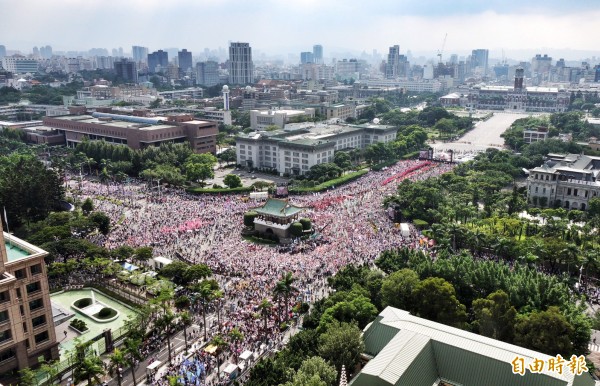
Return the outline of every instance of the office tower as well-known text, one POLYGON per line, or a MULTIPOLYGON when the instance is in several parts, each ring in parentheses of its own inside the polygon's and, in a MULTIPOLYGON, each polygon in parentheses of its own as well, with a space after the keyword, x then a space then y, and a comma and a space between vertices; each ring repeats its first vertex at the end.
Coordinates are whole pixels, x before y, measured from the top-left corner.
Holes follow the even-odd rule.
POLYGON ((399 45, 395 45, 391 47, 390 46, 387 61, 385 69, 385 78, 389 79, 397 78, 399 71, 398 67, 400 62, 400 54, 399 45))
POLYGON ((114 67, 117 77, 121 78, 124 81, 130 83, 137 83, 138 80, 137 63, 134 61, 123 58, 123 59, 119 60, 114 63, 114 67))
POLYGON ((162 50, 159 50, 152 53, 148 54, 147 58, 148 66, 148 70, 152 73, 160 71, 165 71, 168 65, 168 53, 162 50))
POLYGON ((236 42, 231 42, 229 49, 229 78, 231 84, 250 84, 254 83, 253 65, 252 58, 251 48, 248 43, 236 42))
POLYGON ((132 56, 133 60, 137 63, 143 62, 147 62, 148 53, 148 49, 147 47, 137 46, 132 46, 132 56))
POLYGON ((531 70, 533 74, 540 73, 545 73, 549 72, 552 66, 552 57, 550 57, 546 54, 542 55, 538 54, 532 59, 531 66, 531 70))
POLYGON ((208 61, 204 62, 198 62, 196 66, 196 73, 197 71, 196 80, 196 84, 203 85, 209 87, 219 84, 219 64, 214 61, 208 61))
POLYGON ((4 45, 0 45, 0 59, 6 56, 6 47, 4 45))
POLYGON ((313 59, 314 63, 321 64, 323 64, 323 49, 322 45, 314 45, 313 48, 313 59))
POLYGON ((34 59, 35 58, 39 58, 40 54, 39 50, 37 46, 34 46, 32 51, 34 59))
POLYGON ((472 61, 472 68, 477 68, 477 67, 481 68, 483 75, 486 75, 488 70, 488 61, 489 51, 486 49, 476 49, 472 51, 471 59, 472 61))
POLYGON ((41 357, 47 362, 59 359, 58 343, 56 337, 48 286, 46 266, 44 259, 49 253, 18 238, 3 232, 2 221, 0 221, 0 373, 4 374, 21 369, 33 367, 38 364, 41 357))
POLYGON ((524 89, 523 88, 524 74, 524 69, 520 67, 518 68, 517 68, 515 72, 514 89, 515 91, 524 89))
POLYGON ((50 59, 52 56, 52 47, 48 45, 40 47, 40 56, 45 59, 50 59))
POLYGON ((600 82, 600 65, 596 65, 594 68, 594 82, 600 82))
POLYGON ((305 64, 314 63, 314 57, 313 52, 301 52, 300 57, 300 62, 301 64, 305 64))
POLYGON ((186 49, 182 49, 184 50, 178 52, 178 60, 179 68, 181 73, 184 74, 189 70, 193 68, 192 57, 192 53, 186 50, 186 49))

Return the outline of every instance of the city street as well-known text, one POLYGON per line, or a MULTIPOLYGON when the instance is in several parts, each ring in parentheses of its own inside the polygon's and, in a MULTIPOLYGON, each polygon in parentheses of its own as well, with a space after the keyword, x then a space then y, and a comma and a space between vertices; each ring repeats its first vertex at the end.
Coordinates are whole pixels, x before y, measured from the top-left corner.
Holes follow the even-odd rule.
POLYGON ((456 141, 450 142, 437 142, 431 145, 437 153, 452 149, 455 153, 482 152, 491 147, 500 149, 503 148, 504 139, 499 136, 509 128, 512 123, 518 119, 541 114, 537 113, 517 113, 498 111, 493 111, 494 115, 486 121, 477 122, 474 128, 456 141))

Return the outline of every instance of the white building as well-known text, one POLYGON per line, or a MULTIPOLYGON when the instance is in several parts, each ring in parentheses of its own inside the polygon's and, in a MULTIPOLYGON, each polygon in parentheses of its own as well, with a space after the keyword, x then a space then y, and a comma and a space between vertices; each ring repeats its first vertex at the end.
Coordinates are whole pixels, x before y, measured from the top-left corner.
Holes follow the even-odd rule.
POLYGON ((7 71, 13 73, 17 73, 22 74, 27 73, 31 73, 33 74, 38 72, 38 61, 34 59, 31 59, 20 56, 7 56, 2 58, 2 67, 7 71))
POLYGON ((548 137, 548 129, 545 127, 537 127, 539 128, 532 129, 528 129, 524 130, 523 137, 525 143, 529 144, 533 142, 542 141, 546 140, 548 137))
POLYGON ((600 157, 575 154, 562 155, 558 154, 548 154, 548 159, 543 165, 530 170, 527 181, 528 201, 533 204, 544 207, 549 206, 561 207, 567 209, 587 210, 589 199, 600 195, 600 157))
POLYGON ((288 131, 280 130, 269 132, 255 132, 240 135, 236 137, 236 145, 237 163, 249 168, 256 168, 275 169, 281 174, 299 175, 304 174, 313 166, 321 163, 332 162, 335 151, 356 148, 361 149, 378 142, 386 143, 396 139, 397 129, 393 126, 371 124, 361 125, 337 125, 315 124, 309 128, 288 131))
POLYGON ((437 80, 367 80, 362 83, 365 84, 369 87, 390 88, 398 88, 403 89, 408 92, 429 92, 434 93, 442 91, 444 86, 443 83, 437 80))
POLYGON ((264 111, 254 110, 250 110, 250 122, 252 130, 262 130, 269 126, 278 126, 281 130, 292 118, 301 117, 311 119, 315 117, 315 108, 307 108, 303 110, 268 110, 264 111))

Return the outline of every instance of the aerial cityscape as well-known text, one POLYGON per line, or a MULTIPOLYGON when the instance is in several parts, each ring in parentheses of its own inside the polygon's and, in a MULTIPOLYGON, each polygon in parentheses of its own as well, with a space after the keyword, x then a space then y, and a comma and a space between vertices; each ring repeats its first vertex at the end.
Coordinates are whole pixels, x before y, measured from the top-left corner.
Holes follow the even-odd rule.
POLYGON ((600 52, 594 40, 600 7, 590 1, 403 1, 347 2, 306 0, 245 2, 173 0, 14 2, 0 1, 3 17, 0 33, 0 385, 385 386, 600 386, 600 52))

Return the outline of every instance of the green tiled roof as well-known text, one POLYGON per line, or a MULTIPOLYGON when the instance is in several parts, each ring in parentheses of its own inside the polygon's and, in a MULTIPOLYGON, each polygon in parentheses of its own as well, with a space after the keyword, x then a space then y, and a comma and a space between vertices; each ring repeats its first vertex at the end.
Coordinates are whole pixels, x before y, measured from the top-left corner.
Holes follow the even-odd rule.
POLYGON ((260 214, 273 216, 278 217, 289 217, 294 215, 302 211, 302 208, 289 204, 288 201, 270 198, 266 202, 262 207, 256 208, 253 210, 260 214))

